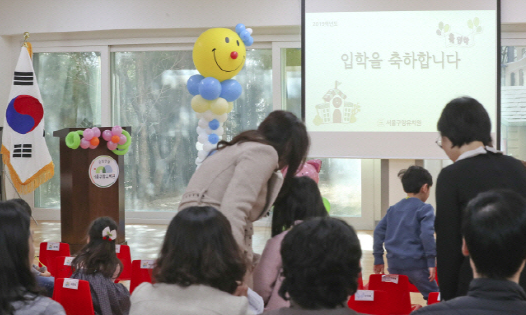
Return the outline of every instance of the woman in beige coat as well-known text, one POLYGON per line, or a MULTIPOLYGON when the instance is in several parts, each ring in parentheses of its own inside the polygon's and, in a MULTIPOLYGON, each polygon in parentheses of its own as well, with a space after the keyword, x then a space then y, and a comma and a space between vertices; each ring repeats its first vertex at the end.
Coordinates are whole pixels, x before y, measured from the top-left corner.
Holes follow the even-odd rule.
POLYGON ((289 186, 289 181, 293 178, 296 171, 305 160, 309 145, 309 139, 304 125, 294 114, 284 111, 274 111, 261 123, 257 130, 244 131, 229 142, 223 140, 219 143, 217 152, 206 159, 196 171, 192 177, 182 198, 179 210, 192 206, 211 206, 217 208, 227 217, 231 224, 234 237, 236 241, 244 251, 248 261, 253 261, 252 242, 253 228, 252 223, 267 214, 275 200, 284 194, 289 186), (284 180, 280 171, 286 165, 289 169, 284 180))

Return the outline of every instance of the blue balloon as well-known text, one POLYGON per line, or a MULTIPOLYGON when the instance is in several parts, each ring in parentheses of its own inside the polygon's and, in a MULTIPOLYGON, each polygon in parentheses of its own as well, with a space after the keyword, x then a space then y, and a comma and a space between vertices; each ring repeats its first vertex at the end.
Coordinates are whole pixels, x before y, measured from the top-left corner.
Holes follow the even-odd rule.
POLYGON ((194 96, 199 94, 199 83, 205 78, 201 75, 194 75, 190 77, 187 82, 187 88, 190 93, 190 94, 194 95, 194 96))
POLYGON ((220 126, 220 124, 218 120, 216 119, 214 119, 210 121, 208 125, 211 130, 217 130, 220 126))
POLYGON ((221 86, 220 82, 216 79, 212 77, 207 77, 202 80, 199 84, 199 93, 204 99, 208 100, 212 100, 216 99, 220 96, 221 92, 221 86))
POLYGON ((208 141, 212 144, 217 144, 219 141, 219 136, 216 134, 213 133, 208 136, 208 141))
POLYGON ((249 37, 249 39, 245 42, 244 40, 244 42, 246 46, 250 46, 252 45, 254 41, 253 37, 249 37))
POLYGON ((244 42, 248 41, 248 40, 251 36, 251 35, 247 30, 243 30, 239 35, 240 37, 243 41, 244 42))
POLYGON ((234 79, 231 79, 221 82, 221 92, 220 96, 229 102, 235 101, 240 96, 242 92, 242 88, 240 84, 235 80, 234 79))
POLYGON ((240 34, 240 33, 246 29, 245 25, 240 23, 241 24, 237 24, 235 28, 236 33, 240 34))

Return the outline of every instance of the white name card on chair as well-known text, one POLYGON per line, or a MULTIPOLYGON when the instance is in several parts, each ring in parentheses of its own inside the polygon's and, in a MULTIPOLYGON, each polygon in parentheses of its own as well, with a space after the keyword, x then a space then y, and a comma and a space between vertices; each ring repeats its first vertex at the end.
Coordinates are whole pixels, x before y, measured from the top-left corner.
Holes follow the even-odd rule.
POLYGON ((399 280, 399 276, 397 275, 382 275, 382 282, 391 282, 397 284, 398 284, 399 280))
POLYGON ((47 250, 54 251, 59 251, 60 249, 60 243, 52 242, 48 242, 47 245, 47 250))
POLYGON ((63 288, 72 289, 78 290, 79 280, 77 279, 65 278, 63 284, 63 288))
POLYGON ((115 247, 116 253, 120 253, 121 245, 115 245, 115 247))
POLYGON ((355 294, 355 301, 374 301, 374 291, 372 290, 357 290, 355 294))
POLYGON ((152 269, 154 268, 155 260, 141 260, 140 267, 142 269, 152 269))
POLYGON ((441 294, 439 291, 437 301, 441 301, 441 294))
POLYGON ((64 265, 71 266, 71 264, 72 262, 75 257, 65 257, 64 264, 64 265))

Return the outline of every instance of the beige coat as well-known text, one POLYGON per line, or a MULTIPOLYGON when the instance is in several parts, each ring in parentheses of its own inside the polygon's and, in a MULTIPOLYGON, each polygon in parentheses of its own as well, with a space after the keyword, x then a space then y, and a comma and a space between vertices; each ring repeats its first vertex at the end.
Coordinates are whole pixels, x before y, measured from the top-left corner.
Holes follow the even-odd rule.
POLYGON ((272 146, 254 142, 245 142, 222 149, 206 159, 193 175, 182 198, 179 208, 180 210, 191 206, 213 206, 222 212, 231 223, 234 237, 251 262, 253 258, 252 245, 253 228, 252 223, 267 214, 275 200, 282 186, 283 178, 278 166, 278 154, 272 146))
POLYGON ((191 285, 187 287, 182 287, 176 284, 170 284, 160 283, 156 284, 146 283, 141 283, 134 291, 131 297, 131 306, 130 315, 162 315, 166 314, 187 315, 247 315, 252 314, 248 308, 248 301, 246 297, 242 296, 236 296, 205 285, 191 285))

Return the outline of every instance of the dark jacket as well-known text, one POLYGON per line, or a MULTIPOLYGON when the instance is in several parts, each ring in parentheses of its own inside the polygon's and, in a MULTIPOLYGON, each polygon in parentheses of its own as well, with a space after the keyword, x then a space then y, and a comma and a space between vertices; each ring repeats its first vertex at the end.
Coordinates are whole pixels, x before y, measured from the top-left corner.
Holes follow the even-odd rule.
MULTIPOLYGON (((480 193, 493 189, 511 189, 526 198, 526 169, 520 161, 512 157, 490 152, 461 160, 460 160, 442 170, 437 179, 436 192, 436 212, 435 225, 437 252, 437 268, 438 278, 442 299, 447 300, 466 294, 473 275, 468 259, 462 255, 461 248, 462 243, 461 228, 462 211, 470 200, 480 193)), ((526 289, 526 273, 522 272, 520 284, 526 289)))
POLYGON ((416 311, 411 315, 423 315, 427 314, 438 315, 472 315, 488 315, 511 314, 515 315, 526 314, 526 294, 522 288, 514 282, 510 281, 482 278, 472 280, 470 285, 468 295, 428 306, 416 311))

